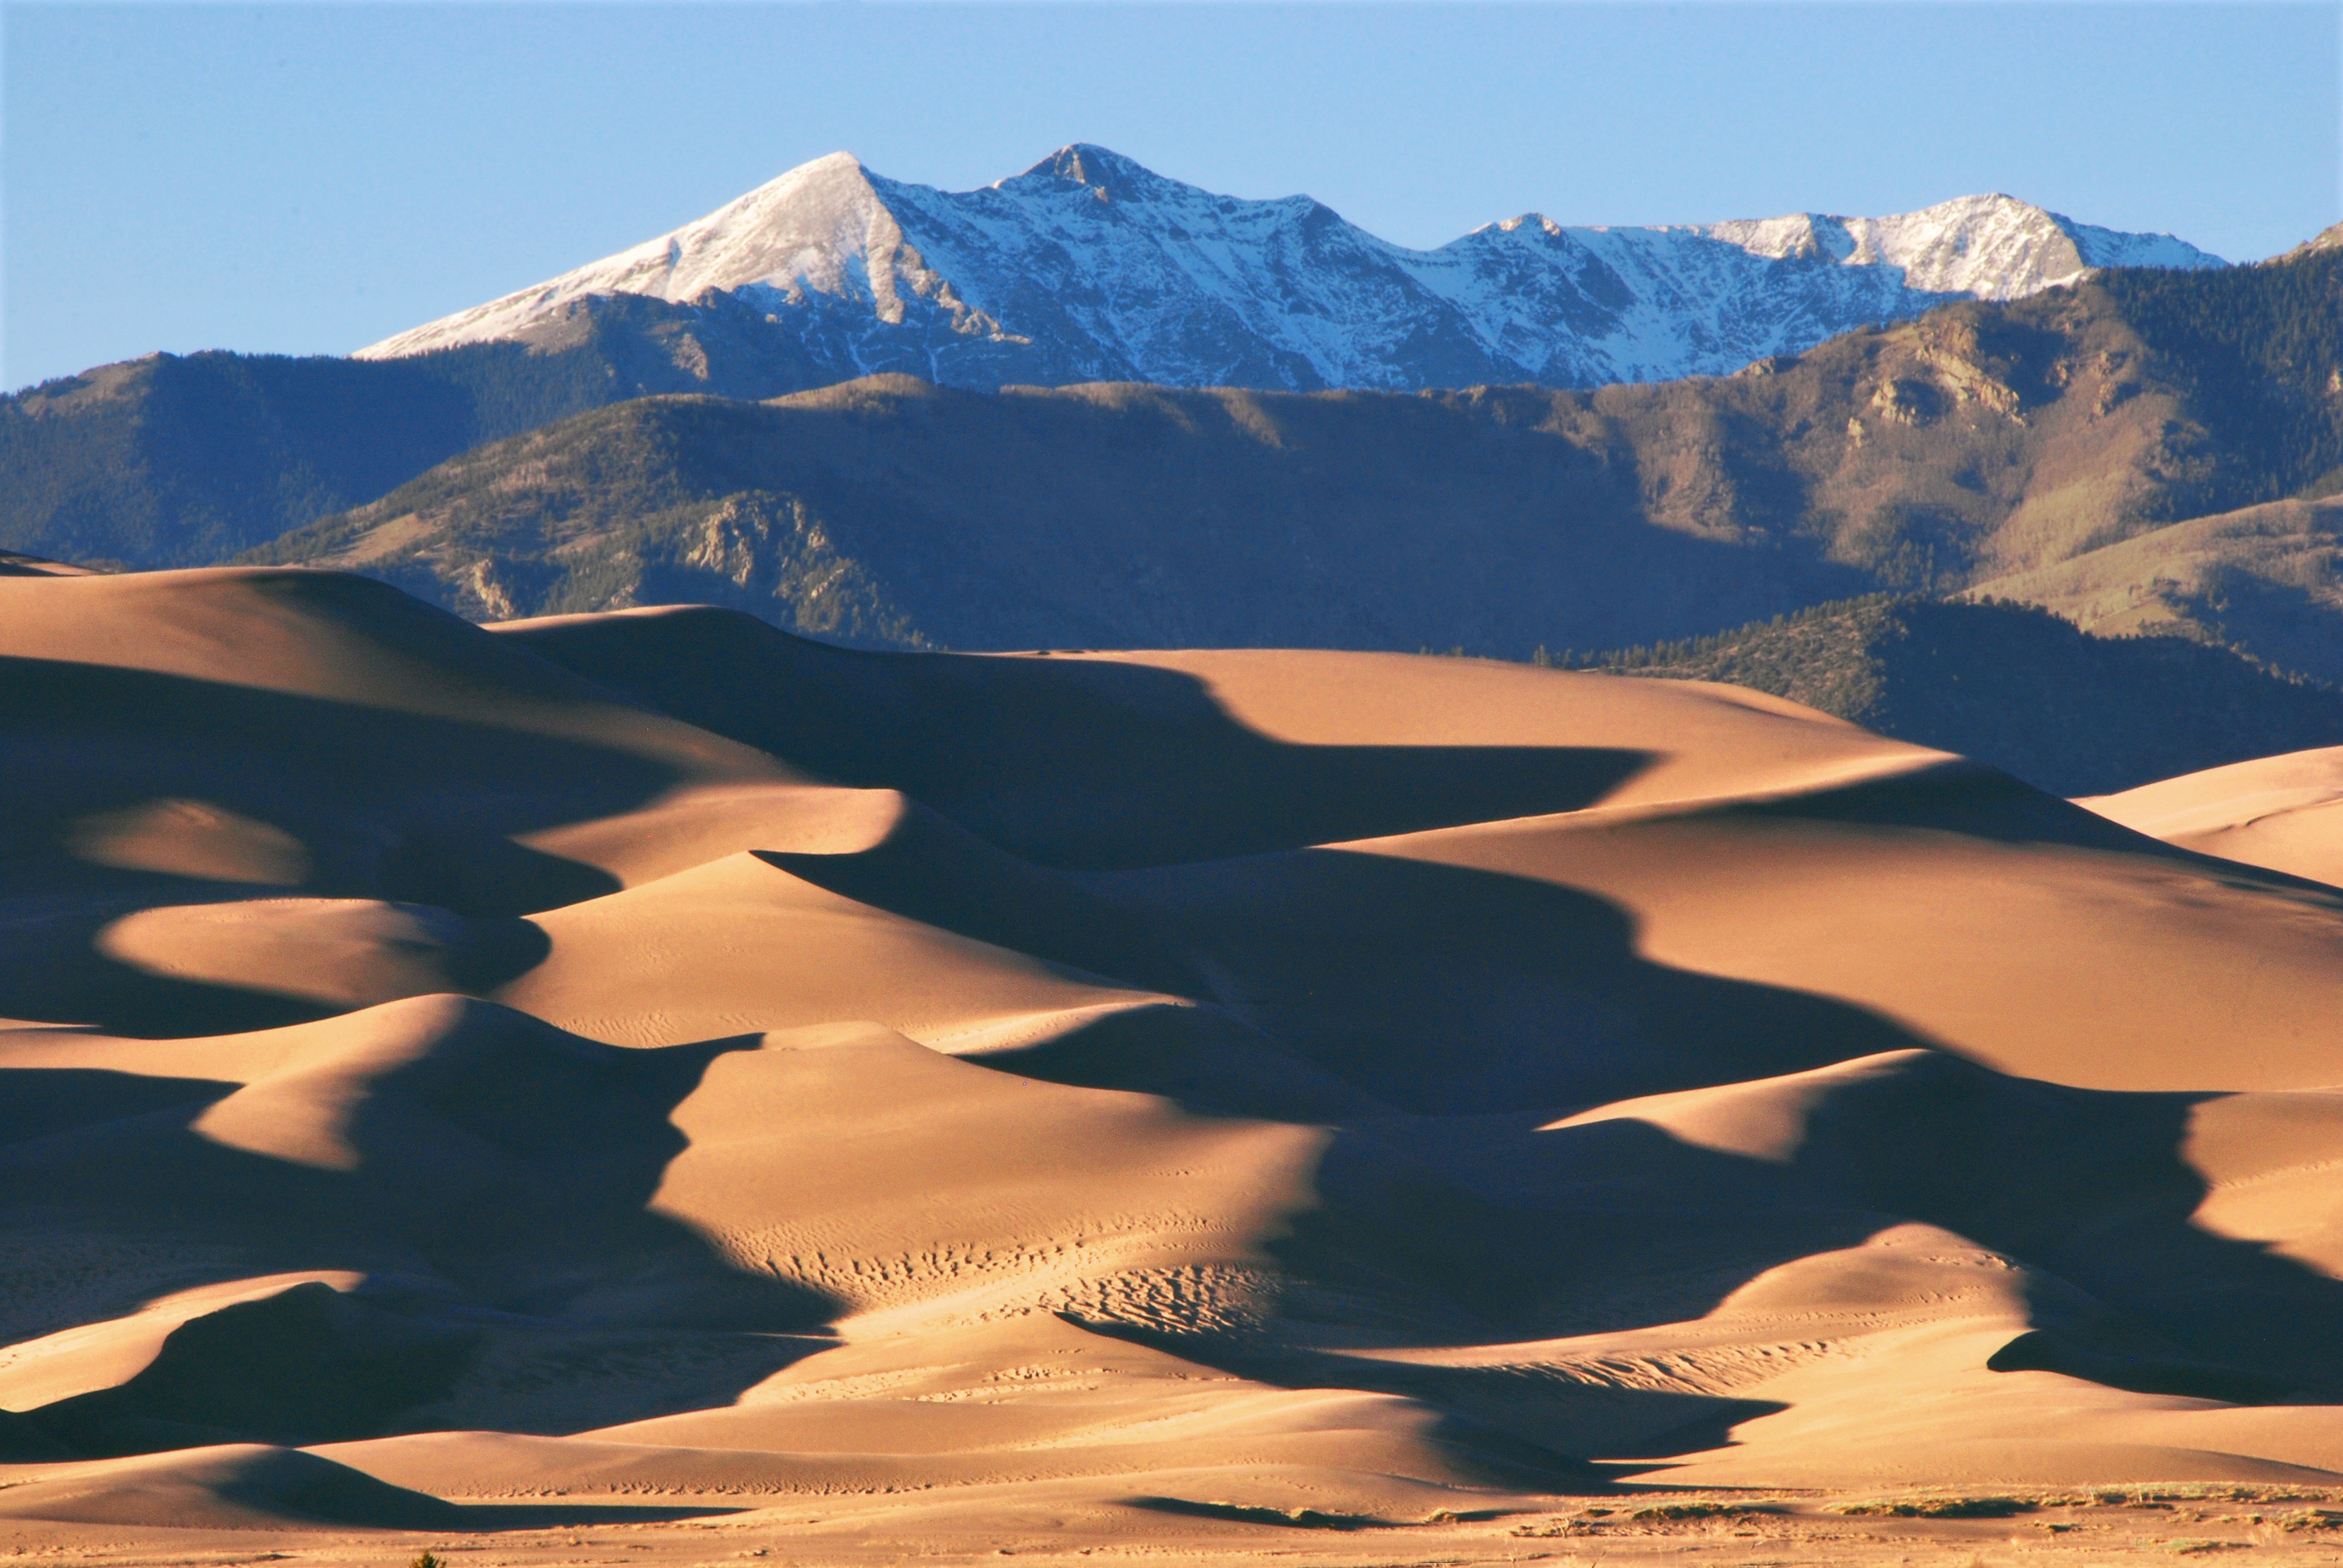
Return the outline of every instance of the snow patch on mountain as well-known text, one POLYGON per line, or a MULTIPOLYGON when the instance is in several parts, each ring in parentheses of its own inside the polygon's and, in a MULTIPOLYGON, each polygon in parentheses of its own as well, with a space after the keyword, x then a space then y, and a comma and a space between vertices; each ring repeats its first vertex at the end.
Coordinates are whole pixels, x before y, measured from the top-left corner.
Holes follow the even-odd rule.
POLYGON ((1899 271, 1907 288, 2006 301, 2072 282, 2089 269, 2114 266, 2202 267, 2224 263, 2172 236, 2124 233, 2078 222, 2000 194, 1961 197, 1909 214, 1876 218, 1813 215, 1711 225, 1696 231, 1740 246, 1755 254, 1785 259, 1824 257, 1844 266, 1885 267, 1899 271))
POLYGON ((1570 387, 1727 372, 1765 355, 1797 352, 1853 325, 1907 317, 1951 297, 2014 298, 2073 280, 2096 266, 2223 266, 2171 236, 2129 235, 2082 224, 2002 195, 1965 197, 1910 214, 1872 219, 1814 214, 1683 227, 1568 227, 1537 214, 1490 225, 1429 252, 1372 236, 1308 196, 1261 201, 1221 196, 1165 177, 1109 150, 1079 143, 994 186, 959 194, 884 178, 842 152, 806 164, 670 235, 358 351, 361 358, 393 358, 473 343, 540 337, 600 297, 629 293, 690 307, 747 305, 818 362, 857 373, 900 369, 963 387, 1116 379, 1167 384, 1397 389, 1520 380, 1570 387))

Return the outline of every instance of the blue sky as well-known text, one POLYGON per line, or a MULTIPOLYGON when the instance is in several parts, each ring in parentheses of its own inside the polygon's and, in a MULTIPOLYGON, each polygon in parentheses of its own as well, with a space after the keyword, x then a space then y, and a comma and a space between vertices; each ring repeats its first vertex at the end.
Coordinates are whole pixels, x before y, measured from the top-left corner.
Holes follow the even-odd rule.
POLYGON ((1809 210, 1875 215, 1997 189, 2110 226, 2169 231, 2234 259, 2271 255, 2343 216, 2343 6, 2318 4, 1451 5, 45 5, 1 3, 0 386, 11 387, 163 348, 340 353, 663 232, 808 158, 843 147, 890 176, 965 189, 1016 171, 1070 140, 1097 141, 1181 179, 1248 196, 1311 193, 1374 233, 1423 246, 1529 209, 1576 223, 1695 221, 1809 210))

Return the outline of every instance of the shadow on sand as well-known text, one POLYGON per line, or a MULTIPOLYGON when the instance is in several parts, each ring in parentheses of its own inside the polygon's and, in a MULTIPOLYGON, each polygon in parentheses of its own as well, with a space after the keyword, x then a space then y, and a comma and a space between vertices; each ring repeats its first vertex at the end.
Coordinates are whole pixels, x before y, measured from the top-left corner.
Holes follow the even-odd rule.
MULTIPOLYGON (((149 1365, 125 1382, 24 1411, 2 1435, 16 1445, 97 1457, 244 1441, 297 1447, 411 1429, 418 1412, 486 1378, 511 1430, 574 1430, 713 1404, 830 1342, 824 1330, 837 1304, 809 1288, 731 1267, 697 1231, 647 1207, 684 1140, 670 1117, 717 1054, 757 1045, 756 1037, 649 1050, 601 1046, 493 1005, 438 997, 381 1010, 339 1060, 305 1060, 296 1079, 244 1087, 163 1080, 178 1104, 146 1109, 164 1094, 117 1075, 0 1070, 8 1096, 52 1108, 36 1135, 0 1149, 11 1200, 4 1222, 18 1236, 65 1235, 136 1251, 151 1237, 212 1257, 211 1281, 329 1270, 364 1274, 356 1290, 298 1282, 204 1312, 172 1329, 149 1365), (276 1157, 222 1141, 237 1136, 339 1140, 348 1168, 276 1157)), ((156 1291, 135 1279, 113 1303, 77 1297, 56 1321, 11 1322, 11 1341, 134 1310, 156 1291)))

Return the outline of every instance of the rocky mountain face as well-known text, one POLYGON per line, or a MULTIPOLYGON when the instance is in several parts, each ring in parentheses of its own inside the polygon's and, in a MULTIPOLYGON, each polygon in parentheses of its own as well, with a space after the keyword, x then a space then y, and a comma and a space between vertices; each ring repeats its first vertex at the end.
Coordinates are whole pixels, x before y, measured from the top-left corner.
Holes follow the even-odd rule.
POLYGON ((571 273, 372 345, 359 357, 385 360, 487 342, 519 341, 558 350, 588 330, 603 301, 632 295, 687 311, 697 347, 674 343, 678 364, 713 378, 715 356, 764 338, 762 356, 808 377, 775 392, 887 371, 969 388, 1107 381, 1281 389, 1413 389, 1519 382, 1569 388, 1728 373, 1765 356, 1797 353, 1854 326, 1906 319, 1950 298, 2017 299, 2106 266, 2211 267, 2220 261, 2171 236, 2123 234, 2078 223, 2004 196, 1976 196, 1883 219, 1818 216, 1666 227, 1571 227, 1535 214, 1486 226, 1433 251, 1413 251, 1372 236, 1307 196, 1260 201, 1220 196, 1161 176, 1107 149, 1077 144, 994 186, 957 194, 882 177, 841 153, 804 165, 694 223, 571 273))
POLYGON ((2284 265, 2173 276, 2222 286, 2218 299, 2132 291, 2123 271, 2006 304, 1971 300, 1724 377, 1580 392, 1521 387, 1447 393, 1271 393, 1106 385, 980 395, 884 376, 754 405, 711 397, 656 397, 598 411, 457 458, 375 503, 290 535, 250 558, 360 570, 479 620, 697 600, 747 609, 786 629, 875 647, 1307 646, 1461 648, 1508 657, 1676 638, 1877 588, 1945 593, 2036 570, 2184 520, 2291 493, 2343 461, 2343 402, 2328 393, 2341 351, 2319 307, 2343 270, 2343 252, 2284 265), (2223 396, 2244 360, 2275 344, 2261 404, 2223 396))

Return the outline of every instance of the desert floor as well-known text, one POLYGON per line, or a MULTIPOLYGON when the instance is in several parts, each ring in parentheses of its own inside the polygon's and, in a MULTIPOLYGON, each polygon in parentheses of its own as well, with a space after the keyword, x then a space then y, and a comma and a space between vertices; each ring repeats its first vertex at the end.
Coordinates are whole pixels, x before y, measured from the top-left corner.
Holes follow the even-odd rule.
POLYGON ((426 1551, 452 1568, 531 1568, 539 1564, 791 1564, 799 1567, 995 1563, 1004 1556, 1060 1568, 1101 1563, 1293 1564, 1297 1568, 1406 1568, 1511 1563, 1585 1565, 1659 1562, 1755 1565, 1916 1564, 1960 1568, 2014 1568, 2020 1563, 2088 1564, 2188 1558, 2311 1565, 2343 1562, 2343 1493, 2333 1490, 2181 1485, 2013 1495, 1945 1492, 1879 1496, 1631 1493, 1482 1517, 1401 1522, 1309 1515, 1280 1523, 1013 1506, 988 1522, 985 1544, 970 1542, 965 1514, 943 1531, 919 1511, 763 1509, 658 1523, 617 1523, 579 1508, 566 1525, 486 1521, 478 1533, 431 1536, 288 1530, 249 1532, 49 1528, 7 1540, 12 1555, 130 1565, 231 1565, 266 1562, 367 1565, 409 1563, 426 1551))

